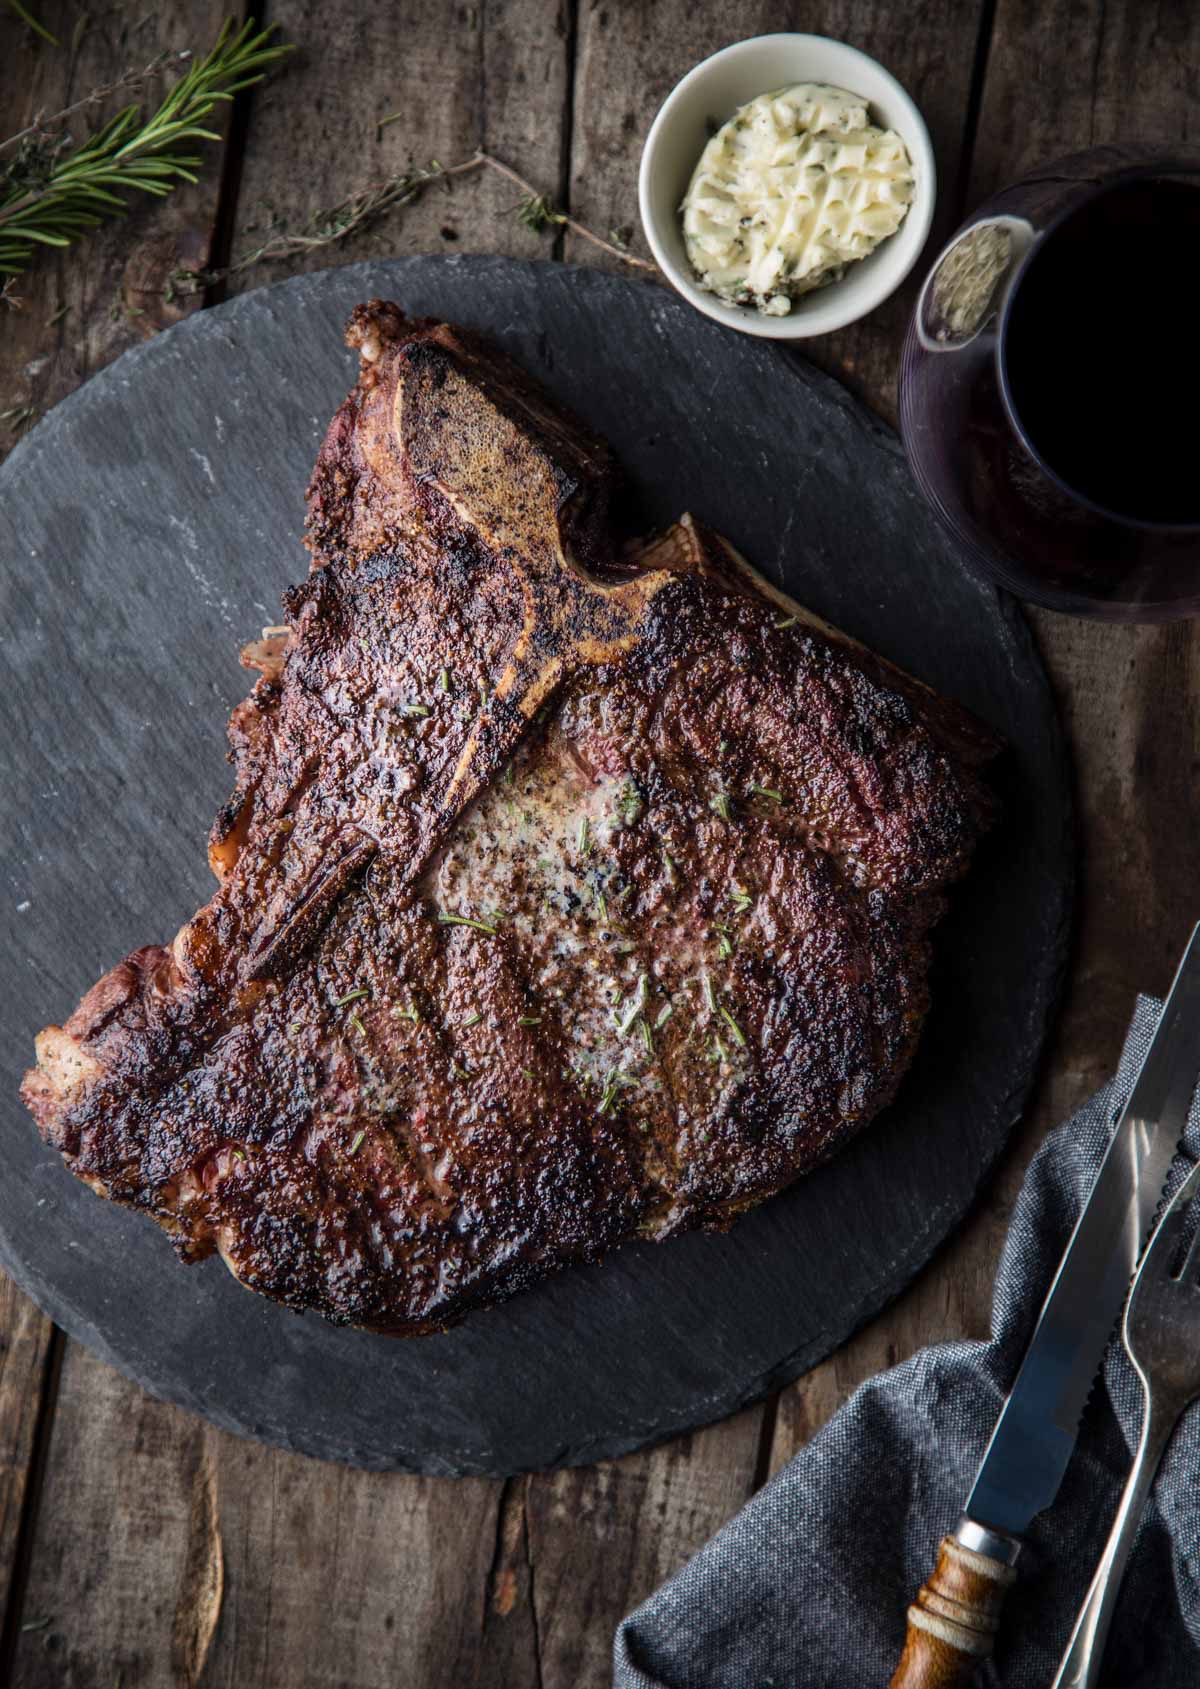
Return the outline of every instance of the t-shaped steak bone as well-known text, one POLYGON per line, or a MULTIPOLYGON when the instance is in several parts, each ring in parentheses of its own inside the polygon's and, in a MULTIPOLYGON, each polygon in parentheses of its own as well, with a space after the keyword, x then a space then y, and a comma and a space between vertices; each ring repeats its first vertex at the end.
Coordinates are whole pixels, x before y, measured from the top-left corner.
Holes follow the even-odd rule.
POLYGON ((292 1306, 400 1333, 426 1331, 632 1235, 724 1224, 832 1151, 890 1099, 912 1053, 926 1005, 927 938, 948 883, 962 872, 989 807, 976 771, 996 745, 970 717, 808 615, 758 578, 725 542, 685 520, 651 541, 622 544, 608 515, 616 478, 607 448, 553 406, 514 366, 466 335, 373 301, 351 319, 361 377, 332 422, 309 488, 310 579, 284 598, 289 632, 267 635, 244 654, 264 675, 229 724, 238 779, 209 844, 220 888, 171 945, 136 951, 94 987, 64 1027, 45 1030, 23 1092, 43 1134, 99 1192, 152 1214, 188 1260, 218 1249, 241 1281, 292 1306))

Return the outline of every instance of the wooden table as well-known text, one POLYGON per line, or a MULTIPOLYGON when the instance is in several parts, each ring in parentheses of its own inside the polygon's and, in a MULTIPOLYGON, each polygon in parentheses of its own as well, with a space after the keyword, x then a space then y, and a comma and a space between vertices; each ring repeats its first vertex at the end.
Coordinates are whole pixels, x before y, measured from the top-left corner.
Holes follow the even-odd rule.
MULTIPOLYGON (((1194 868, 1200 813, 1200 643, 1191 626, 1113 628, 1033 613, 1074 744, 1081 829, 1081 906, 1069 995, 1032 1112, 979 1210, 905 1297, 808 1378, 727 1422, 615 1464, 501 1482, 433 1480, 345 1471, 236 1440, 151 1399, 54 1329, 14 1287, 0 1280, 0 1681, 22 1686, 171 1685, 453 1689, 468 1685, 585 1689, 608 1682, 612 1630, 619 1617, 687 1558, 810 1437, 860 1380, 940 1337, 986 1332, 994 1267, 1019 1175, 1042 1134, 1107 1075, 1137 989, 1162 990, 1198 905, 1194 868)), ((36 265, 18 287, 22 307, 0 321, 0 408, 46 410, 118 353, 194 308, 304 266, 251 269, 200 299, 167 301, 163 284, 179 265, 227 264, 273 216, 294 224, 409 163, 494 151, 599 234, 634 227, 640 142, 659 101, 691 63, 739 36, 793 27, 847 39, 883 61, 911 90, 931 125, 942 183, 935 244, 972 203, 1038 160, 1108 138, 1179 141, 1199 122, 1200 8, 1172 0, 932 0, 926 5, 854 0, 724 6, 712 0, 483 0, 452 6, 437 0, 271 0, 268 15, 300 49, 281 74, 240 99, 197 184, 36 265)), ((220 1, 28 0, 63 43, 53 50, 0 9, 0 133, 8 134, 170 47, 208 45, 225 11, 220 1)), ((310 257, 310 266, 419 251, 481 250, 609 263, 575 235, 529 233, 517 220, 510 185, 488 173, 471 176, 310 257)), ((892 420, 900 339, 913 286, 863 324, 812 345, 810 353, 892 420)))

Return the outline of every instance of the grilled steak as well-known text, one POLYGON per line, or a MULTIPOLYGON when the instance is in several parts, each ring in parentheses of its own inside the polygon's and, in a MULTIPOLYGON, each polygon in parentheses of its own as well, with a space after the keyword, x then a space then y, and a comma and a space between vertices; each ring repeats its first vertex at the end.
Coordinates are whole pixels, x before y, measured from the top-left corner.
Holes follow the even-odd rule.
POLYGON ((757 577, 725 541, 688 520, 640 544, 619 540, 609 518, 616 473, 608 451, 496 354, 449 326, 407 321, 395 306, 372 302, 351 319, 362 373, 331 425, 309 488, 310 576, 284 598, 287 622, 243 653, 262 675, 229 724, 237 787, 209 842, 219 890, 169 945, 139 949, 95 985, 65 1025, 44 1030, 22 1092, 44 1136, 97 1192, 153 1216, 189 1262, 217 1250, 241 1282, 292 1307, 396 1333, 423 1333, 628 1238, 724 1224, 830 1154, 889 1101, 910 1059, 927 1005, 928 934, 988 815, 978 771, 996 745, 969 716, 807 614, 757 577))

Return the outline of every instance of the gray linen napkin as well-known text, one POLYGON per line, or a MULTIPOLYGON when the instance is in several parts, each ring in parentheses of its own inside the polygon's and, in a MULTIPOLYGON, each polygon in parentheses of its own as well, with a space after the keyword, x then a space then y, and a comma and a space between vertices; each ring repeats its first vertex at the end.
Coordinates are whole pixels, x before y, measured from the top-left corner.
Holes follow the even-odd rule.
MULTIPOLYGON (((938 1542, 954 1523, 1052 1277, 1156 1023, 1160 1004, 1140 999, 1115 1079, 1046 1139, 1025 1176, 999 1267, 990 1342, 955 1342, 933 1347, 864 1384, 812 1442, 689 1563, 621 1624, 615 1640, 615 1683, 625 1689, 885 1689, 903 1646, 905 1607, 934 1564, 938 1542)), ((1113 1343, 1085 1416, 1076 1452, 1055 1506, 1035 1522, 1005 1614, 995 1656, 977 1679, 989 1689, 1047 1689, 1107 1536, 1140 1427, 1141 1389, 1120 1343, 1113 1343)), ((1200 1407, 1192 1408, 1171 1444, 1129 1566, 1105 1661, 1106 1689, 1196 1689, 1200 1684, 1200 1407)), ((1200 1156, 1200 1097, 1193 1104, 1185 1149, 1200 1156)))

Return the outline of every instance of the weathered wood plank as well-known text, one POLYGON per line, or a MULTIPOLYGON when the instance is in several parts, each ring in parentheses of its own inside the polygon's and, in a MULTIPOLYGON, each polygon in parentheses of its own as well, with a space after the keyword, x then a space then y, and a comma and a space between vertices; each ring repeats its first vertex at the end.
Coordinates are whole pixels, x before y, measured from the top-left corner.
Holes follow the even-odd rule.
POLYGON ((762 1409, 752 1408, 719 1425, 620 1461, 525 1481, 525 1522, 542 1685, 547 1689, 580 1689, 609 1682, 613 1631, 621 1617, 675 1571, 740 1507, 753 1489, 761 1439, 762 1409))
POLYGON ((501 1485, 483 1480, 443 1481, 356 1472, 270 1451, 209 1431, 207 1438, 217 1482, 218 1524, 226 1571, 225 1605, 204 1678, 206 1689, 351 1685, 358 1689, 390 1689, 398 1683, 467 1685, 482 1680, 484 1656, 490 1665, 504 1657, 511 1683, 534 1682, 536 1669, 527 1615, 519 1611, 511 1623, 487 1612, 486 1597, 495 1549, 501 1485))
MULTIPOLYGON (((1047 1130, 1075 1108, 1111 1071, 1138 990, 1163 991, 1197 912, 1193 842, 1200 826, 1196 749, 1200 719, 1200 643, 1193 622, 1155 628, 1114 628, 1034 610, 1031 617, 1063 709, 1075 759, 1080 837, 1083 841, 1075 966, 1048 1068, 1027 1119, 970 1225, 906 1296, 836 1356, 783 1395, 771 1465, 787 1460, 865 1377, 927 1343, 987 1331, 992 1278, 1013 1198, 1028 1160, 1047 1130)), ((988 63, 969 196, 972 204, 1041 160, 1090 144, 1118 139, 1168 142, 1186 135, 1191 115, 1187 71, 1200 52, 1200 12, 1169 4, 1121 7, 1000 0, 988 63)))
MULTIPOLYGON (((938 210, 931 239, 934 245, 953 227, 962 189, 960 169, 973 63, 984 12, 981 2, 924 7, 917 23, 911 10, 878 0, 826 0, 801 10, 780 0, 759 0, 733 14, 720 6, 698 7, 683 0, 647 0, 616 6, 601 0, 586 0, 580 10, 569 205, 573 215, 600 235, 612 229, 634 229, 632 251, 648 255, 637 218, 637 177, 642 141, 658 108, 676 81, 696 62, 734 40, 766 32, 799 29, 848 41, 884 64, 904 84, 924 114, 933 138, 939 173, 938 210)), ((805 345, 804 354, 842 379, 884 415, 894 418, 899 343, 918 284, 917 274, 867 321, 805 345)), ((571 260, 620 268, 617 263, 573 236, 566 249, 571 260)))
MULTIPOLYGON (((384 0, 366 0, 333 12, 319 0, 279 0, 270 13, 300 49, 281 76, 253 96, 238 209, 235 255, 258 243, 273 221, 300 229, 313 214, 332 207, 363 186, 436 159, 451 166, 483 147, 498 154, 552 196, 561 193, 563 126, 569 74, 570 10, 566 0, 491 7, 417 0, 398 8, 384 0)), ((416 252, 465 250, 547 257, 548 244, 521 225, 514 212, 519 193, 490 170, 427 191, 423 197, 343 240, 283 266, 263 266, 230 279, 230 291, 256 286, 301 269, 416 252)))
MULTIPOLYGON (((0 308, 0 411, 29 410, 35 418, 144 334, 182 315, 187 306, 167 304, 161 296, 164 280, 177 265, 206 263, 215 219, 220 156, 213 148, 200 182, 164 201, 140 201, 123 221, 95 232, 66 254, 45 253, 14 287, 19 309, 0 308)), ((64 0, 42 0, 32 9, 60 40, 57 49, 39 39, 6 10, 0 16, 0 130, 6 135, 24 127, 39 113, 48 116, 131 67, 148 63, 160 50, 210 45, 224 16, 223 0, 167 0, 146 17, 118 7, 94 14, 64 0)), ((0 1294, 0 1621, 9 1598, 52 1328, 25 1297, 4 1280, 0 1294)), ((11 417, 0 425, 0 452, 11 448, 20 424, 11 417)))

